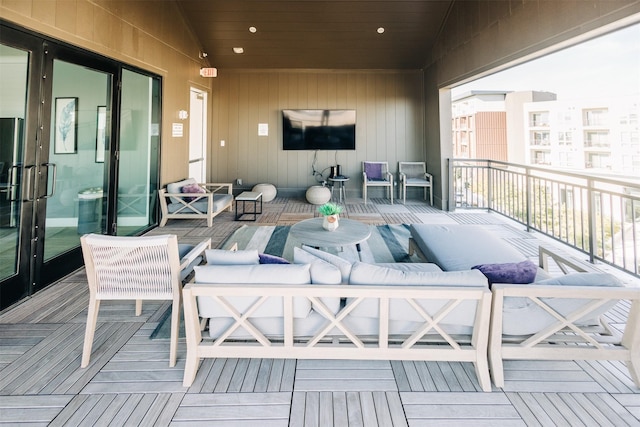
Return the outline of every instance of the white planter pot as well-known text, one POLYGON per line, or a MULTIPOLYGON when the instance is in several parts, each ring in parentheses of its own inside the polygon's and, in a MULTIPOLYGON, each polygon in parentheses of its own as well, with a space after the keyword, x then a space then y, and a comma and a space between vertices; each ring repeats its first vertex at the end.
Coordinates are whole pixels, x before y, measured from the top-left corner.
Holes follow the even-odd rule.
POLYGON ((339 225, 339 215, 328 215, 323 217, 323 223, 322 225, 324 229, 329 231, 333 231, 337 229, 339 225))

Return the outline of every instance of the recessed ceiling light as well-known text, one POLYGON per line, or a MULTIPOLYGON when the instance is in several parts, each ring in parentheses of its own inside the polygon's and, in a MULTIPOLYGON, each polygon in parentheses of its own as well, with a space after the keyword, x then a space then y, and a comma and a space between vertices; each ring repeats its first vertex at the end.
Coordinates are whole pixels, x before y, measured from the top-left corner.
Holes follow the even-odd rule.
POLYGON ((379 34, 383 34, 385 32, 385 28, 384 27, 380 27, 377 29, 377 33, 379 34))
POLYGON ((249 30, 251 33, 255 33, 257 32, 257 28, 255 26, 251 26, 250 25, 249 30))
POLYGON ((241 47, 234 47, 233 50, 234 53, 238 54, 242 54, 244 51, 245 50, 241 47))

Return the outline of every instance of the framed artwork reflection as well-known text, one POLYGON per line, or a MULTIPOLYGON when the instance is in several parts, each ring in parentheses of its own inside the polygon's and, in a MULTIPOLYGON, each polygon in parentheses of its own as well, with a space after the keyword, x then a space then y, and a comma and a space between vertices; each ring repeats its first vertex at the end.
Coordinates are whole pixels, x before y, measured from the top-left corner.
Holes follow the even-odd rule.
POLYGON ((60 97, 55 99, 54 144, 54 154, 72 154, 77 152, 77 123, 78 101, 78 97, 60 97))
POLYGON ((106 135, 106 106, 97 106, 97 121, 96 140, 96 144, 95 163, 103 163, 105 159, 106 135))

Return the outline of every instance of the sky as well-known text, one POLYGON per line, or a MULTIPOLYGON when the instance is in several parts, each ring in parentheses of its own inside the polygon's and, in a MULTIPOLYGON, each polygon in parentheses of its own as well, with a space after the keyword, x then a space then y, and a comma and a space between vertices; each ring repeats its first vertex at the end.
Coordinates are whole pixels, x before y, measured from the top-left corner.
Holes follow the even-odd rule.
POLYGON ((565 49, 452 89, 452 97, 473 90, 488 90, 511 91, 529 90, 553 92, 557 94, 559 100, 635 95, 640 99, 640 23, 565 49))

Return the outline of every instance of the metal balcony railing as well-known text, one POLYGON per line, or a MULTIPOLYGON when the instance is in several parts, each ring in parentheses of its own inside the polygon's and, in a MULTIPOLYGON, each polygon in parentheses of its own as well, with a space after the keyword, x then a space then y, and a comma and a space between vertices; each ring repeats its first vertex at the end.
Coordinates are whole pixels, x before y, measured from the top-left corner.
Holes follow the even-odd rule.
POLYGON ((450 182, 453 187, 456 208, 485 209, 496 212, 523 224, 530 230, 535 230, 588 254, 591 262, 598 260, 640 277, 640 180, 606 178, 577 173, 562 172, 547 168, 487 160, 461 159, 449 159, 450 182))

